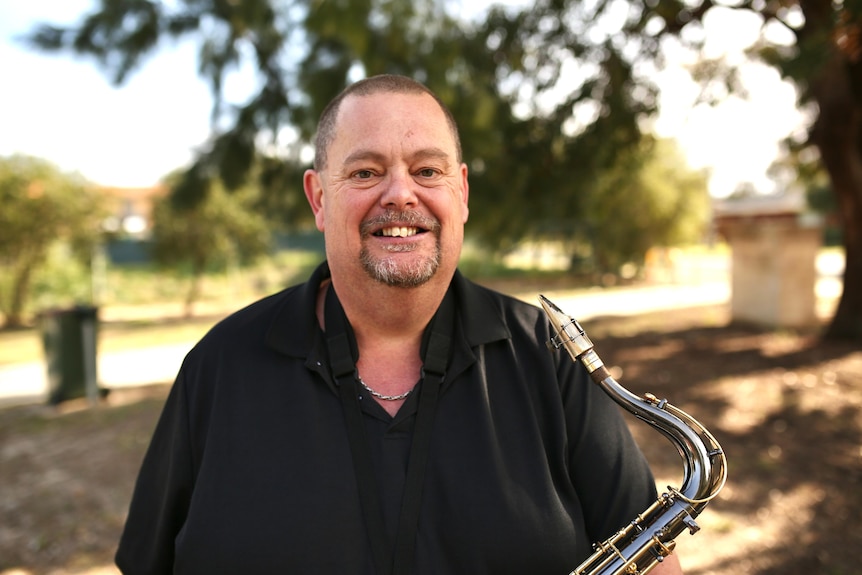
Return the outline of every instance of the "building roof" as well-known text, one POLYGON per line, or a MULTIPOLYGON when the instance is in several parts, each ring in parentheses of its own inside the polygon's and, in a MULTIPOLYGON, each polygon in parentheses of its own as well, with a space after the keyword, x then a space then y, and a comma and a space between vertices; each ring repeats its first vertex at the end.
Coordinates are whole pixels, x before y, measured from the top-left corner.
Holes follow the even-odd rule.
POLYGON ((748 217, 785 217, 790 216, 797 217, 806 211, 807 207, 805 197, 801 194, 771 194, 765 195, 747 196, 743 198, 732 198, 717 200, 713 203, 713 215, 717 219, 748 217))

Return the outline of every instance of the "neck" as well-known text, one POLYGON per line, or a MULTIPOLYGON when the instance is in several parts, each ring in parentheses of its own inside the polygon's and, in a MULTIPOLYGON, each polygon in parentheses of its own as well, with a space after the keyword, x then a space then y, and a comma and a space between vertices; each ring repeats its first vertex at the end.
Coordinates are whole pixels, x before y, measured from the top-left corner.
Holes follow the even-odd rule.
MULTIPOLYGON (((360 282, 340 282, 338 274, 333 274, 332 281, 343 309, 351 325, 359 351, 359 359, 356 366, 364 381, 378 393, 394 396, 403 394, 414 387, 421 373, 422 363, 420 352, 423 332, 439 307, 448 288, 449 280, 443 285, 434 285, 434 280, 418 288, 394 288, 377 284, 367 291, 363 291, 360 282)), ((324 304, 327 291, 331 286, 326 281, 321 287, 318 295, 317 308, 318 319, 325 327, 324 304)), ((404 400, 393 401, 377 399, 378 403, 393 416, 404 400)))
POLYGON ((372 285, 363 287, 352 282, 342 282, 334 274, 332 282, 356 336, 358 344, 362 350, 363 343, 388 341, 392 344, 420 341, 423 331, 436 312, 448 288, 449 283, 434 279, 422 286, 414 288, 399 288, 386 286, 376 282, 372 285))

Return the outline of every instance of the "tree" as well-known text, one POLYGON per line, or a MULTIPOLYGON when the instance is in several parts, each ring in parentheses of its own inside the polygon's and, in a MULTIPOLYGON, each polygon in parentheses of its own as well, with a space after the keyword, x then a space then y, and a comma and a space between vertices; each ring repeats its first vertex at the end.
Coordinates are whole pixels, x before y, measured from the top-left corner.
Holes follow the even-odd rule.
POLYGON ((841 245, 841 236, 839 224, 839 213, 835 194, 831 188, 829 175, 821 162, 816 148, 804 142, 801 145, 791 141, 787 155, 772 164, 770 171, 776 181, 782 181, 786 188, 798 190, 804 194, 807 208, 822 218, 824 229, 824 240, 827 245, 841 245))
MULTIPOLYGON (((296 171, 301 149, 310 139, 321 107, 353 78, 385 72, 408 74, 429 84, 451 108, 461 128, 465 158, 471 169, 471 222, 467 231, 504 250, 521 239, 546 235, 553 229, 561 236, 579 234, 588 229, 623 230, 628 222, 613 227, 588 209, 603 203, 598 197, 615 189, 603 182, 622 176, 621 166, 639 167, 638 150, 646 145, 641 127, 657 110, 657 90, 648 73, 661 64, 663 36, 688 37, 711 5, 675 1, 585 2, 581 0, 539 0, 522 9, 495 7, 479 22, 464 22, 449 14, 444 0, 335 0, 326 2, 259 0, 244 2, 185 0, 181 2, 102 0, 97 8, 71 28, 41 26, 29 36, 36 46, 51 50, 69 50, 97 58, 118 83, 167 39, 185 36, 200 40, 200 71, 210 82, 217 100, 213 112, 214 136, 176 187, 175 197, 190 204, 202 199, 217 178, 230 190, 240 187, 251 173, 266 174, 260 186, 277 196, 286 190, 270 184, 288 181, 287 172, 296 171), (225 75, 242 61, 258 69, 259 89, 247 102, 228 108, 220 97, 225 75), (278 160, 285 126, 295 137, 284 161, 269 161, 269 169, 256 171, 260 154, 278 160)), ((308 217, 301 200, 286 204, 288 219, 308 217)), ((297 185, 290 196, 301 198, 297 185)))
POLYGON ((17 327, 23 324, 33 274, 44 261, 52 244, 58 241, 67 241, 73 248, 73 253, 87 261, 101 232, 101 222, 105 214, 101 196, 94 187, 78 175, 64 173, 47 161, 28 156, 14 155, 0 158, 0 220, 0 265, 8 279, 0 288, 0 307, 5 317, 5 327, 17 327))
MULTIPOLYGON (((790 0, 779 2, 745 0, 724 5, 708 0, 693 5, 674 2, 661 2, 665 7, 660 16, 667 29, 697 28, 711 9, 730 9, 755 15, 762 23, 763 34, 759 43, 750 50, 750 55, 771 65, 797 86, 801 105, 815 104, 815 119, 802 146, 814 150, 827 174, 837 210, 845 253, 845 265, 842 295, 833 318, 825 333, 826 338, 862 340, 862 3, 858 0, 790 0), (790 42, 777 41, 780 33, 791 38, 790 42)), ((707 79, 722 81, 733 88, 733 69, 718 62, 710 62, 712 70, 707 79)))
MULTIPOLYGON (((301 145, 309 142, 322 106, 355 77, 387 72, 409 74, 427 83, 450 105, 461 127, 465 156, 473 168, 476 206, 470 230, 490 244, 511 243, 536 232, 549 216, 558 216, 561 204, 576 212, 597 171, 612 167, 621 148, 640 145, 639 114, 648 113, 655 96, 652 89, 632 91, 631 67, 608 35, 593 45, 559 21, 556 3, 539 3, 536 10, 511 15, 502 9, 493 10, 482 24, 461 22, 448 14, 443 0, 296 2, 289 5, 270 0, 229 3, 102 0, 97 9, 84 16, 80 25, 66 29, 44 25, 30 34, 33 44, 47 50, 71 50, 97 59, 116 82, 121 82, 164 40, 188 35, 200 39, 200 71, 211 83, 215 97, 213 138, 175 187, 175 198, 189 206, 204 197, 215 179, 220 179, 229 190, 241 186, 257 161, 256 154, 277 140, 285 125, 293 128, 301 145), (241 61, 250 61, 259 71, 261 89, 246 102, 229 110, 222 104, 221 89, 226 74, 241 61), (548 106, 518 112, 516 108, 553 91, 566 54, 585 60, 597 70, 548 106), (595 107, 596 121, 582 121, 580 110, 595 107)), ((287 173, 296 171, 296 146, 283 162, 269 162, 269 169, 261 170, 261 186, 273 195, 283 194, 287 173)), ((309 214, 301 202, 287 202, 285 219, 295 221, 309 214)), ((297 186, 290 196, 302 198, 297 186)))
POLYGON ((683 170, 685 162, 674 142, 666 140, 653 141, 645 137, 640 147, 630 152, 626 161, 614 171, 608 171, 597 183, 600 192, 588 197, 586 209, 591 216, 590 237, 599 271, 603 273, 617 273, 622 265, 628 263, 643 264, 647 251, 652 247, 664 247, 697 242, 704 238, 708 227, 709 211, 709 200, 706 175, 701 172, 683 170))
POLYGON ((270 249, 269 225, 265 218, 254 209, 259 190, 253 186, 245 186, 228 195, 221 185, 216 185, 204 199, 192 206, 179 206, 168 197, 158 200, 153 211, 153 251, 155 259, 164 266, 180 268, 187 266, 190 271, 190 284, 185 300, 185 314, 191 316, 194 302, 200 297, 202 278, 207 269, 215 265, 229 265, 253 260, 270 249))

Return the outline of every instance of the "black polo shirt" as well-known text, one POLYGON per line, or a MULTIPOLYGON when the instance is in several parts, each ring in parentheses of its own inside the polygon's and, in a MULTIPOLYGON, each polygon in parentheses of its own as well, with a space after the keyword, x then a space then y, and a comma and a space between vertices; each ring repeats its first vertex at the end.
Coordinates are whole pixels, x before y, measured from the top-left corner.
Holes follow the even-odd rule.
MULTIPOLYGON (((317 288, 329 273, 324 263, 308 281, 243 309, 214 327, 187 356, 175 382, 142 467, 117 556, 117 563, 125 574, 178 573, 321 573, 369 575, 375 572, 360 505, 342 406, 328 369, 323 335, 314 313, 317 288)), ((413 574, 565 575, 589 555, 591 543, 608 537, 656 500, 655 483, 616 406, 566 355, 548 353, 549 326, 542 310, 476 285, 456 274, 453 283, 457 313, 452 353, 435 418, 420 510, 413 574)), ((361 401, 390 539, 394 536, 417 405, 417 394, 412 394, 393 419, 369 396, 361 401)))

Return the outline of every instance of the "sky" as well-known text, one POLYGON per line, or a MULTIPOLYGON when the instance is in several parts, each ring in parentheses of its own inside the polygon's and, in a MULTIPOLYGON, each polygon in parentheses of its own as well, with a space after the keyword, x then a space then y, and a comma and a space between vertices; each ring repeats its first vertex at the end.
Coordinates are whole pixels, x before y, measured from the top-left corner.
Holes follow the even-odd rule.
MULTIPOLYGON (((38 22, 72 24, 95 3, 91 0, 0 0, 0 73, 4 86, 0 93, 0 157, 20 153, 47 159, 67 171, 76 171, 98 184, 120 187, 142 187, 156 184, 165 174, 191 161, 195 148, 207 141, 212 100, 207 86, 196 74, 196 46, 190 42, 169 47, 148 61, 120 87, 114 87, 94 62, 65 55, 37 53, 17 38, 38 22)), ((698 91, 682 68, 686 61, 681 55, 671 55, 670 66, 656 78, 662 88, 661 113, 654 127, 660 136, 677 138, 691 167, 711 170, 710 191, 716 198, 728 195, 742 182, 750 182, 763 193, 773 190, 765 171, 778 154, 778 141, 801 127, 803 120, 795 107, 795 93, 771 68, 750 68, 745 79, 751 96, 747 102, 735 97, 714 108, 693 105, 698 91)), ((707 23, 708 48, 714 53, 725 51, 734 55, 751 42, 757 31, 756 22, 725 19, 720 12, 707 23)), ((228 88, 241 95, 248 80, 238 76, 228 88)))

